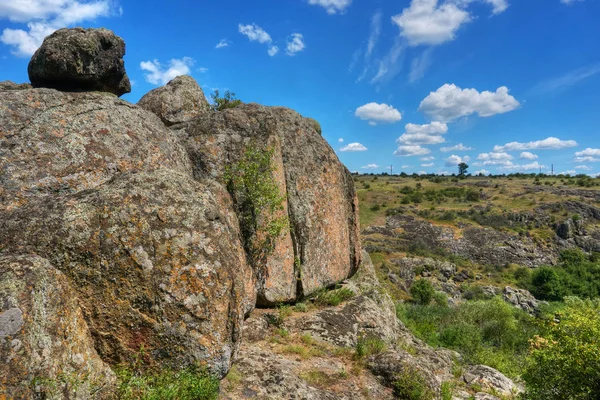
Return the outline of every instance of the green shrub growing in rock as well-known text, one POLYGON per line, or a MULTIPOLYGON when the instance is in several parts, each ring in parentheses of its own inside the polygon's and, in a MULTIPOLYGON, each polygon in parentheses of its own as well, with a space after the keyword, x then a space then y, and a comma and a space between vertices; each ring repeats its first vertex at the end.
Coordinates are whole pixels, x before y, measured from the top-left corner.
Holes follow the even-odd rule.
POLYGON ((361 359, 374 355, 379 354, 387 350, 387 345, 381 339, 373 337, 362 337, 357 340, 355 356, 356 358, 361 359))
POLYGON ((246 251, 254 262, 260 261, 273 251, 275 242, 285 228, 289 227, 288 219, 284 212, 285 195, 281 193, 280 189, 273 176, 275 167, 272 162, 274 151, 270 149, 262 150, 253 145, 249 145, 246 150, 241 160, 226 169, 224 177, 229 191, 234 199, 240 220, 241 231, 245 240, 245 247, 246 251))
POLYGON ((424 279, 417 279, 413 284, 410 289, 410 293, 416 303, 422 305, 429 305, 435 294, 435 291, 432 285, 428 280, 424 279))
POLYGON ((213 94, 211 94, 211 98, 213 102, 210 108, 214 111, 222 111, 227 109, 234 108, 242 104, 241 100, 235 98, 236 94, 227 90, 224 94, 222 98, 220 95, 219 90, 215 90, 213 94))
POLYGON ((415 368, 407 366, 397 375, 397 379, 394 383, 394 393, 398 398, 408 400, 433 400, 435 397, 434 392, 430 389, 421 373, 415 368))
POLYGON ((315 299, 315 304, 322 306, 336 306, 347 300, 348 300, 354 297, 354 292, 347 288, 341 288, 334 290, 328 291, 324 291, 318 295, 315 299))

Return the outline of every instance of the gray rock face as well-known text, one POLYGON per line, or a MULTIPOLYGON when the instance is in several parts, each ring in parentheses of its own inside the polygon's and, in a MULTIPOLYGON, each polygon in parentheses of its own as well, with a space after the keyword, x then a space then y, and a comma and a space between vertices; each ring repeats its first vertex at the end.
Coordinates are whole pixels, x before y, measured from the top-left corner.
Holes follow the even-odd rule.
POLYGON ((106 93, 66 93, 51 89, 0 90, 0 209, 10 209, 22 206, 32 199, 42 196, 64 195, 98 187, 123 172, 138 170, 152 171, 161 168, 176 170, 191 175, 191 165, 185 149, 155 115, 106 93))
POLYGON ((151 91, 141 98, 137 104, 141 107, 156 114, 167 126, 188 121, 203 114, 209 110, 209 105, 202 90, 196 81, 191 76, 179 76, 169 82, 164 86, 151 91))
POLYGON ((540 303, 529 291, 522 289, 514 289, 510 286, 506 286, 503 292, 503 298, 506 302, 511 304, 516 307, 520 308, 524 311, 530 314, 534 314, 539 310, 540 303))
POLYGON ((355 272, 360 262, 360 246, 357 198, 350 173, 340 162, 331 148, 316 130, 312 122, 291 110, 279 107, 265 107, 255 104, 248 104, 220 112, 210 112, 187 123, 173 126, 174 130, 184 139, 194 166, 195 176, 209 176, 223 182, 225 167, 240 162, 249 146, 255 146, 260 150, 272 149, 275 169, 272 177, 287 198, 284 211, 289 217, 292 232, 285 232, 276 241, 274 251, 262 262, 253 265, 258 282, 259 305, 271 305, 286 301, 292 301, 302 294, 310 294, 318 289, 344 280, 355 272))
POLYGON ((64 273, 79 294, 96 347, 102 359, 113 365, 132 361, 142 345, 154 362, 174 367, 182 367, 198 362, 204 362, 216 373, 223 376, 229 368, 239 344, 243 318, 253 307, 255 300, 255 284, 240 241, 237 219, 225 189, 211 181, 198 182, 183 173, 162 169, 157 171, 123 174, 98 188, 63 197, 43 197, 11 211, 0 211, 0 241, 3 245, 3 252, 9 254, 25 251, 41 255, 64 273))
POLYGON ((119 96, 131 91, 130 81, 126 74, 123 58, 125 54, 125 42, 111 31, 104 29, 90 29, 74 28, 72 29, 61 29, 48 36, 33 56, 28 67, 29 78, 33 86, 52 88, 71 91, 96 91, 109 92, 119 96))
POLYGON ((464 375, 464 382, 470 385, 475 383, 480 385, 483 389, 492 390, 503 396, 509 396, 520 392, 520 389, 508 378, 498 371, 490 367, 482 365, 478 365, 468 368, 464 375))
POLYGON ((363 252, 360 270, 345 287, 355 292, 359 296, 349 301, 344 307, 327 309, 305 318, 300 318, 295 326, 302 331, 310 334, 314 337, 337 346, 343 347, 354 348, 360 338, 376 338, 391 345, 395 343, 398 335, 400 326, 396 317, 395 306, 389 295, 381 293, 379 289, 379 284, 370 258, 367 253, 363 252))
POLYGON ((393 239, 373 239, 369 238, 365 240, 367 251, 369 246, 374 246, 377 240, 377 251, 389 252, 405 250, 408 245, 416 245, 430 249, 441 249, 483 265, 503 265, 510 263, 531 267, 556 264, 558 257, 558 250, 537 246, 531 238, 494 230, 490 228, 482 228, 470 226, 465 227, 462 237, 454 238, 454 232, 451 228, 435 225, 427 221, 405 215, 394 215, 388 217, 385 226, 366 228, 363 233, 367 235, 383 235, 393 239))
POLYGON ((0 90, 16 90, 31 89, 31 85, 27 84, 18 84, 11 81, 1 81, 0 84, 0 90))
POLYGON ((18 255, 8 256, 0 255, 0 358, 2 362, 0 369, 0 398, 21 399, 47 398, 92 399, 109 399, 117 380, 110 369, 100 358, 94 348, 94 342, 83 316, 76 293, 70 286, 66 277, 43 258, 33 255, 18 255))

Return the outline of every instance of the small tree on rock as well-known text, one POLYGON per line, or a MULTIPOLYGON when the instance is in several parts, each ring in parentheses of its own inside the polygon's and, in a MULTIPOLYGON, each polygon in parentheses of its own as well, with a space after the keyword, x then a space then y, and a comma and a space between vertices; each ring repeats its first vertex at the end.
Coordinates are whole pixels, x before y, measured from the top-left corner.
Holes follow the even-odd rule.
POLYGON ((220 97, 219 90, 215 90, 211 96, 213 103, 210 108, 215 111, 222 111, 230 108, 234 108, 242 104, 241 100, 235 98, 236 94, 228 90, 224 93, 223 97, 220 97))

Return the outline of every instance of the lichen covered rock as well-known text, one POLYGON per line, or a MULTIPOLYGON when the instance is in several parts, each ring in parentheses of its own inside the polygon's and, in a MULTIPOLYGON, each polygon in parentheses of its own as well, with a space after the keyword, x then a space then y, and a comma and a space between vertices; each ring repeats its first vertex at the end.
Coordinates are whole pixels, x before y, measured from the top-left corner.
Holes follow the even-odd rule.
POLYGON ((340 162, 331 148, 316 130, 312 122, 291 110, 279 107, 264 107, 253 103, 220 112, 211 112, 185 124, 176 125, 172 128, 184 139, 194 166, 195 176, 209 176, 224 182, 225 167, 240 161, 249 146, 256 146, 260 149, 273 151, 274 179, 287 198, 284 211, 288 214, 291 227, 291 233, 282 234, 275 244, 275 249, 265 262, 254 266, 258 279, 259 303, 267 305, 285 301, 292 301, 301 295, 311 294, 318 289, 341 281, 355 273, 360 261, 360 246, 357 198, 350 173, 340 162))
POLYGON ((191 76, 183 75, 175 78, 163 86, 153 90, 143 96, 137 104, 141 107, 156 114, 167 126, 188 121, 200 115, 209 110, 209 105, 202 90, 196 81, 191 76))
POLYGON ((163 167, 191 174, 191 164, 184 148, 155 115, 108 94, 100 93, 66 93, 51 89, 6 90, 0 89, 0 208, 12 208, 21 206, 33 198, 41 196, 65 195, 87 189, 98 187, 120 173, 133 170, 143 170, 148 171, 163 167))
POLYGON ((67 276, 80 296, 97 349, 102 359, 113 365, 131 361, 143 346, 148 355, 146 362, 181 368, 200 361, 222 376, 228 370, 238 346, 243 318, 253 307, 255 298, 253 277, 241 245, 236 217, 232 210, 230 198, 221 186, 211 181, 197 182, 185 174, 164 169, 153 172, 122 174, 103 186, 60 198, 41 198, 15 210, 0 214, 0 240, 7 251, 30 251, 42 255, 67 276))
POLYGON ((17 399, 51 398, 80 399, 102 399, 110 397, 117 380, 112 371, 100 358, 94 348, 94 342, 85 321, 76 292, 71 287, 66 277, 45 259, 34 255, 0 255, 0 359, 2 363, 0 370, 0 398, 17 399))
POLYGON ((90 29, 74 28, 72 29, 60 29, 45 38, 43 43, 33 56, 28 67, 29 78, 33 86, 52 88, 63 90, 75 90, 108 92, 120 96, 131 91, 131 84, 126 74, 123 57, 125 53, 125 42, 111 31, 106 29, 90 29))

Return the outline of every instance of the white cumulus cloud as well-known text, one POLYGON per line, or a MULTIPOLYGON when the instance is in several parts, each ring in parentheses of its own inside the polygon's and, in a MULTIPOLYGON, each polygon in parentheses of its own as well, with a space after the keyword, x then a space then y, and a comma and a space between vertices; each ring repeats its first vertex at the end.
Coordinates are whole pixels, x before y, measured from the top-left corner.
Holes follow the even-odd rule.
POLYGON ((410 46, 427 45, 438 45, 450 41, 454 39, 459 28, 472 19, 469 13, 465 10, 450 2, 445 2, 439 5, 437 0, 412 0, 410 6, 404 9, 402 13, 392 17, 392 21, 400 28, 402 37, 406 38, 410 46))
POLYGON ((508 112, 518 108, 520 104, 514 97, 509 94, 508 88, 504 86, 500 87, 494 92, 486 91, 480 92, 475 89, 463 89, 453 84, 445 84, 433 92, 431 92, 421 103, 419 107, 419 111, 423 112, 435 120, 444 121, 448 122, 467 115, 476 114, 482 117, 487 117, 508 112))
POLYGON ((519 157, 520 159, 535 160, 539 158, 539 156, 530 152, 522 152, 519 157))
POLYGON ((12 53, 17 56, 26 57, 31 56, 39 47, 42 43, 44 38, 58 29, 75 25, 101 17, 107 17, 118 12, 112 8, 113 2, 109 0, 86 1, 74 0, 2 0, 0 4, 0 19, 6 19, 16 23, 26 23, 27 29, 15 29, 5 28, 0 36, 0 42, 13 47, 12 53))
POLYGON ((305 48, 305 44, 303 40, 303 35, 299 33, 293 33, 287 43, 286 53, 290 56, 293 56, 297 53, 304 50, 305 48))
POLYGON ((338 141, 338 143, 344 143, 344 139, 343 138, 339 138, 338 141))
POLYGON ((422 167, 428 168, 436 166, 435 165, 435 163, 428 163, 424 164, 421 164, 421 168, 422 167))
POLYGON ((548 168, 544 165, 540 165, 536 160, 535 162, 528 164, 516 164, 510 163, 506 165, 499 167, 500 170, 515 171, 537 171, 546 169, 548 168))
POLYGON ((376 169, 380 168, 380 166, 376 164, 369 164, 360 168, 365 169, 376 169))
POLYGON ((514 151, 534 150, 553 149, 562 149, 567 148, 574 147, 578 145, 576 141, 572 140, 563 140, 553 137, 549 137, 543 140, 533 141, 524 143, 518 142, 511 142, 506 144, 502 146, 496 145, 493 152, 514 151))
POLYGON ((272 39, 270 35, 259 26, 256 24, 246 24, 248 25, 239 24, 238 27, 239 33, 243 34, 243 35, 247 36, 250 41, 256 41, 260 43, 271 43, 272 39))
POLYGON ((590 148, 586 148, 585 150, 581 151, 575 153, 575 162, 599 162, 600 160, 600 149, 590 148))
POLYGON ((430 144, 428 145, 444 143, 445 139, 441 135, 447 133, 448 129, 447 124, 435 121, 429 124, 419 125, 410 123, 405 126, 405 133, 399 137, 398 142, 404 144, 411 144, 415 145, 422 144, 430 144))
POLYGON ((464 162, 466 163, 470 161, 470 157, 466 156, 465 157, 461 157, 457 155, 452 155, 446 159, 445 162, 445 166, 447 167, 451 167, 456 166, 464 162))
POLYGON ((462 151, 466 151, 475 150, 471 147, 465 146, 464 144, 460 143, 458 144, 453 146, 447 147, 443 147, 439 150, 442 152, 462 151))
POLYGON ((479 154, 477 158, 478 162, 477 165, 491 166, 498 165, 512 165, 513 156, 505 152, 492 152, 490 153, 483 153, 479 154))
POLYGON ((181 59, 174 59, 170 60, 168 66, 163 66, 158 60, 148 61, 144 61, 140 63, 141 70, 146 71, 144 74, 147 81, 152 84, 159 85, 163 85, 178 76, 185 75, 189 75, 194 62, 192 58, 188 57, 184 57, 181 59))
POLYGON ((372 102, 356 108, 355 116, 363 120, 368 121, 373 124, 380 123, 394 123, 400 121, 402 117, 401 113, 391 105, 374 103, 376 102, 372 102))
POLYGON ((326 9, 327 13, 330 14, 343 13, 346 9, 346 8, 350 6, 353 0, 309 0, 308 3, 312 5, 317 5, 322 7, 326 9))
POLYGON ((435 160, 435 157, 433 156, 429 156, 425 157, 421 157, 420 160, 423 161, 430 161, 435 160))
POLYGON ((474 172, 475 175, 480 175, 478 174, 486 175, 490 174, 490 171, 484 169, 480 169, 480 170, 474 172))
POLYGON ((367 151, 368 149, 363 145, 359 143, 355 142, 356 143, 351 143, 346 146, 341 148, 340 151, 343 152, 356 152, 367 151))
POLYGON ((430 149, 422 147, 419 145, 405 145, 397 147, 397 149, 393 154, 397 156, 421 156, 426 155, 431 153, 430 149))
POLYGON ((269 56, 273 57, 274 56, 279 52, 279 47, 274 45, 270 45, 268 51, 269 56))
POLYGON ((584 170, 588 171, 593 169, 593 168, 586 165, 579 165, 574 167, 576 168, 574 169, 579 170, 584 170))

